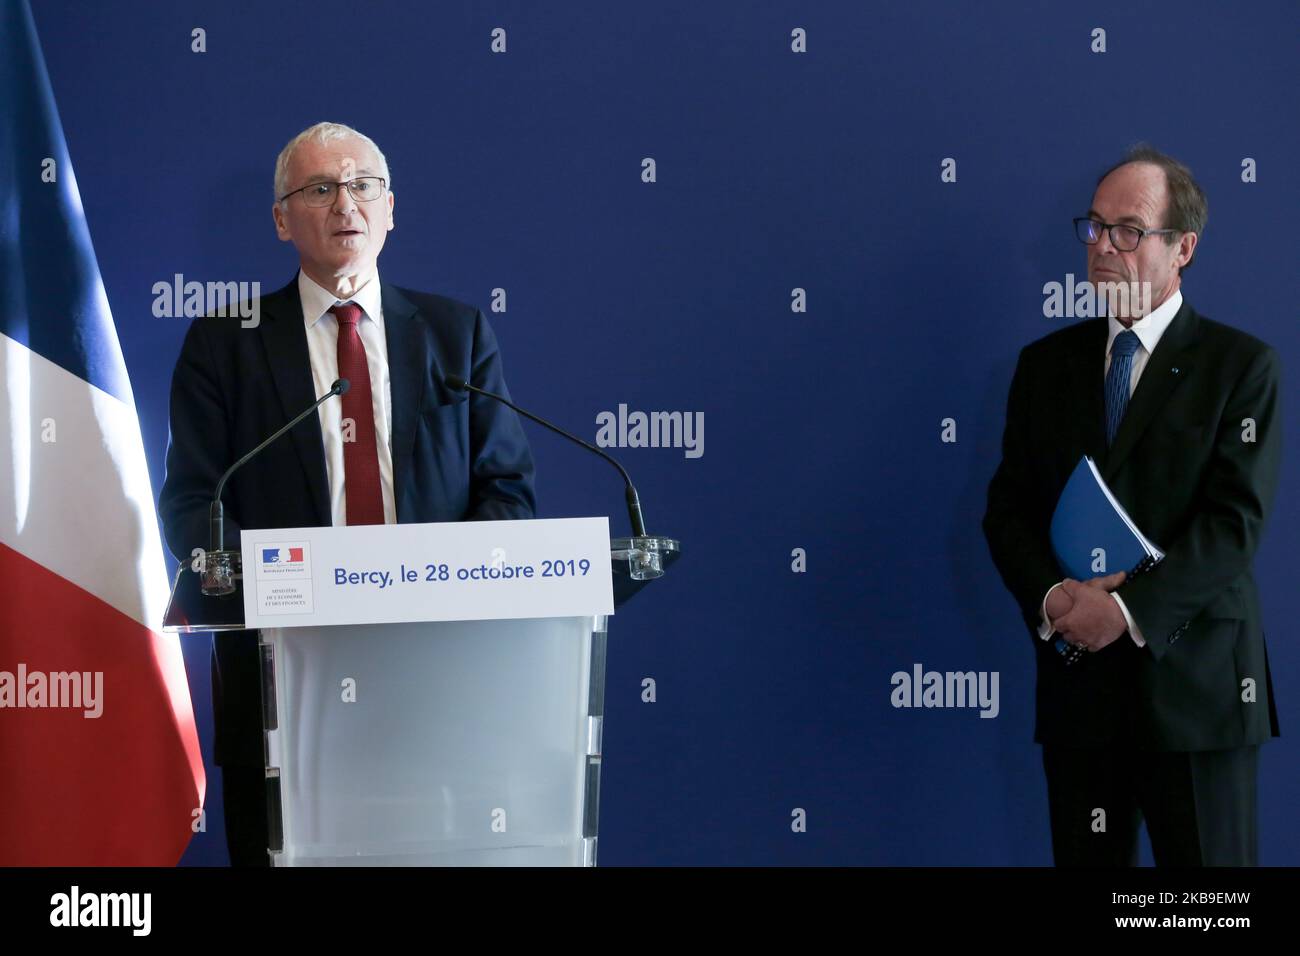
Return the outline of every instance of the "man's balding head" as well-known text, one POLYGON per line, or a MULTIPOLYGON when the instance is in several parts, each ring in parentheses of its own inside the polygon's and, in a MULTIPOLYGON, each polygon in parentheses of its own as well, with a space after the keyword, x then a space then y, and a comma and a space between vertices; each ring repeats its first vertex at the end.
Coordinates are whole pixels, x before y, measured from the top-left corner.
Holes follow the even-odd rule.
POLYGON ((393 228, 393 195, 389 186, 389 172, 385 157, 371 138, 340 124, 321 123, 301 132, 284 147, 276 163, 276 200, 272 207, 278 238, 293 243, 299 254, 301 267, 309 278, 344 299, 372 276, 388 231, 393 228), (303 189, 318 185, 309 200, 303 189), (355 190, 337 185, 354 181, 355 190), (368 200, 367 191, 376 198, 368 200))

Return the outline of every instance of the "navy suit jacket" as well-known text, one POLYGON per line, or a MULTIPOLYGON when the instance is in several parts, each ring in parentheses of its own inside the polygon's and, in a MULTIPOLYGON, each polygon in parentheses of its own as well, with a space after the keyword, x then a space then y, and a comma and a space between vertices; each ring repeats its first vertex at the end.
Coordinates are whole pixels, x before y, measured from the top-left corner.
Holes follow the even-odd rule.
MULTIPOLYGON (((443 377, 452 373, 483 389, 509 398, 495 335, 481 311, 452 299, 381 284, 384 329, 388 352, 392 413, 391 437, 396 518, 402 523, 531 518, 535 514, 534 462, 517 414, 497 401, 448 390, 443 377)), ((188 563, 192 549, 209 547, 208 507, 218 479, 230 465, 316 400, 296 276, 286 287, 258 300, 258 326, 242 328, 240 318, 197 318, 187 332, 171 385, 169 442, 159 508, 168 547, 176 557, 188 563)), ((233 474, 224 491, 226 548, 239 548, 239 530, 332 525, 320 418, 313 414, 233 474)), ((262 753, 256 631, 215 635, 213 681, 217 763, 261 765, 262 753)))

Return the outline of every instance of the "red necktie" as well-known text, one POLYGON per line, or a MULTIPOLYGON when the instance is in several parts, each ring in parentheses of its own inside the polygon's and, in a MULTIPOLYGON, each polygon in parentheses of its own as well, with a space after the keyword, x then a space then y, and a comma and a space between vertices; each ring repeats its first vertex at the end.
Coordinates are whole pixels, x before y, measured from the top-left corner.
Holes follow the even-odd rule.
POLYGON ((350 381, 350 390, 341 397, 344 424, 350 419, 354 424, 353 441, 344 440, 344 485, 347 525, 385 524, 374 419, 371 383, 364 346, 357 327, 363 311, 359 305, 347 303, 333 306, 329 311, 336 316, 338 323, 337 355, 339 376, 350 381))

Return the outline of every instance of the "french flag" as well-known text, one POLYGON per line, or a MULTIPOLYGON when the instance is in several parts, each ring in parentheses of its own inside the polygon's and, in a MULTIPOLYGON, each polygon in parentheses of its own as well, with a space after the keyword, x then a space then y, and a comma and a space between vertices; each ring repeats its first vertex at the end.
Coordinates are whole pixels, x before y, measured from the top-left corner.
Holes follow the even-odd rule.
POLYGON ((291 563, 303 563, 303 547, 297 548, 281 548, 263 549, 263 562, 284 564, 291 563))
POLYGON ((176 865, 196 829, 207 786, 178 637, 160 632, 168 586, 141 434, 130 387, 27 0, 0 1, 0 260, 0 865, 176 865), (66 706, 69 695, 99 687, 96 707, 66 706))

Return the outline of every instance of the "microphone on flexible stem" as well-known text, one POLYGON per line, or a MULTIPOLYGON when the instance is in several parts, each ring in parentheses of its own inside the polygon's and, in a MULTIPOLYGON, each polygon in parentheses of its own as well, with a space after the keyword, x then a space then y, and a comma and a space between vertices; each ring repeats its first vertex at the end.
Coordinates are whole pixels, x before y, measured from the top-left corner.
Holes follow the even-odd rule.
POLYGON ((350 389, 350 381, 341 377, 333 383, 328 391, 297 416, 231 465, 221 477, 216 487, 209 511, 210 548, 204 559, 203 593, 211 595, 228 594, 234 591, 233 577, 237 568, 239 552, 226 552, 224 548, 224 509, 220 498, 227 481, 234 472, 312 413, 322 404, 335 395, 341 396, 350 389))
POLYGON ((502 403, 519 414, 580 445, 599 456, 614 466, 621 474, 625 482, 625 494, 629 517, 634 537, 641 538, 646 537, 645 525, 638 494, 628 474, 621 464, 597 447, 545 420, 521 408, 505 398, 472 385, 459 376, 449 375, 444 377, 445 384, 454 391, 471 391, 502 403))

